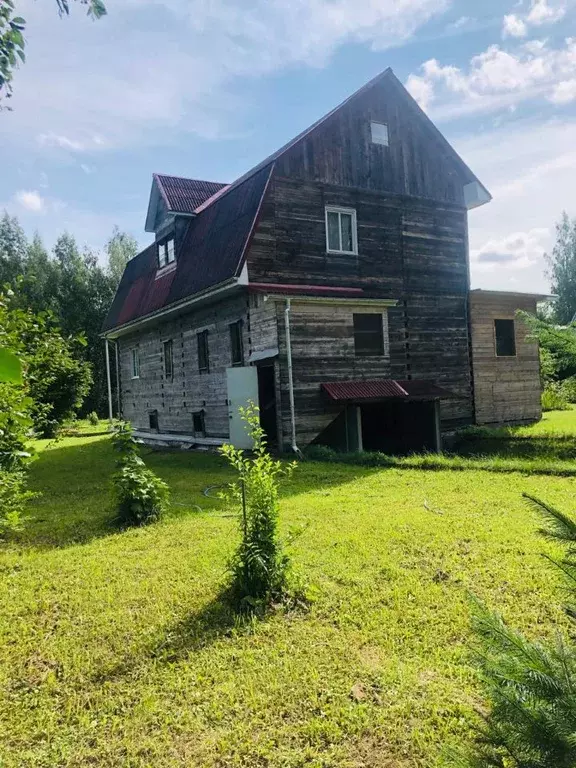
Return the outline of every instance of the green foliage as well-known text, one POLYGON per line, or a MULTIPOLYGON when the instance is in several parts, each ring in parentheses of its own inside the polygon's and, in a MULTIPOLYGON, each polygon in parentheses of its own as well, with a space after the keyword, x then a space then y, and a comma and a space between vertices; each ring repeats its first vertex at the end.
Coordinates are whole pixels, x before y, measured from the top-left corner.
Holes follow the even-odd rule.
POLYGON ((551 281, 552 291, 557 297, 554 303, 553 311, 556 322, 565 325, 570 323, 576 312, 576 219, 571 219, 564 211, 561 219, 556 225, 556 241, 552 253, 545 257, 549 266, 548 275, 551 281))
POLYGON ((19 359, 11 350, 4 347, 0 347, 0 382, 8 382, 14 384, 23 384, 22 373, 22 367, 19 359))
POLYGON ((252 610, 258 607, 265 607, 273 600, 281 599, 286 593, 289 561, 281 546, 278 535, 278 477, 290 474, 295 467, 295 463, 284 466, 281 462, 272 458, 268 452, 264 432, 260 424, 259 409, 251 402, 248 407, 239 409, 253 442, 253 453, 249 455, 227 443, 219 451, 237 472, 237 481, 231 485, 231 494, 241 511, 241 541, 230 565, 231 571, 230 596, 233 603, 242 610, 252 610))
POLYGON ((540 345, 539 352, 541 380, 545 383, 555 380, 558 374, 558 362, 553 352, 546 347, 540 345))
POLYGON ((87 418, 90 425, 94 426, 98 426, 99 422, 99 418, 97 413, 93 410, 92 412, 88 414, 87 418))
POLYGON ((14 294, 10 292, 0 296, 0 345, 9 348, 19 357, 23 364, 27 393, 32 399, 31 413, 36 429, 45 437, 53 436, 64 421, 74 416, 89 390, 91 379, 90 366, 73 355, 75 346, 84 342, 81 338, 64 338, 50 316, 44 313, 34 314, 30 309, 21 309, 14 306, 14 294))
POLYGON ((23 530, 25 520, 25 509, 28 501, 37 495, 26 489, 26 477, 23 471, 7 471, 0 468, 0 539, 6 538, 9 534, 23 530))
MULTIPOLYGON (((11 82, 13 77, 13 72, 20 62, 25 62, 25 44, 24 33, 26 22, 23 18, 15 15, 15 6, 13 0, 1 0, 0 5, 0 101, 3 97, 10 98, 12 94, 11 82)), ((87 11, 88 15, 96 19, 106 14, 106 8, 101 0, 80 0, 81 4, 88 6, 87 11)), ((61 15, 69 15, 69 0, 56 0, 58 11, 61 15)))
POLYGON ((570 410, 570 405, 565 393, 560 383, 556 382, 552 382, 547 385, 542 393, 542 407, 543 411, 566 410, 570 410))
POLYGON ((543 373, 545 380, 552 378, 561 380, 576 375, 576 327, 572 326, 562 327, 555 324, 552 320, 540 318, 519 310, 517 315, 529 328, 533 337, 537 339, 542 350, 544 366, 543 373))
MULTIPOLYGON (((573 637, 568 642, 559 635, 555 643, 546 645, 526 639, 522 634, 507 627, 501 617, 476 603, 473 613, 473 626, 479 642, 478 664, 491 704, 490 711, 480 729, 480 735, 471 755, 450 758, 450 764, 470 768, 572 768, 576 763, 576 651, 573 637)), ((564 574, 568 591, 573 599, 576 595, 576 520, 534 497, 525 495, 531 505, 544 519, 543 535, 565 545, 565 556, 556 564, 564 574)), ((574 619, 576 615, 574 607, 569 605, 568 613, 574 619)))
POLYGON ((121 232, 117 226, 115 226, 112 236, 106 244, 106 251, 108 259, 108 273, 116 286, 119 283, 127 263, 138 253, 138 244, 135 238, 127 233, 121 232))
POLYGON ((112 438, 114 450, 118 453, 117 470, 113 476, 113 483, 120 522, 125 525, 136 526, 145 525, 159 520, 166 510, 169 498, 169 487, 147 467, 139 454, 138 445, 134 439, 130 425, 125 422, 117 426, 112 438))

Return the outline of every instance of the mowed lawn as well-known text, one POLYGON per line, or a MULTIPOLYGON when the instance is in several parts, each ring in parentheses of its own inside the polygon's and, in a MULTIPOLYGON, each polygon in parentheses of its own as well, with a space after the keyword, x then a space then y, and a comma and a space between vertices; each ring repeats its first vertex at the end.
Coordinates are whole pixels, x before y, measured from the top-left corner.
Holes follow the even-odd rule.
MULTIPOLYGON (((539 521, 520 496, 525 491, 572 511, 576 478, 513 472, 426 470, 402 467, 379 469, 304 461, 284 488, 281 506, 282 534, 306 527, 291 547, 292 559, 314 598, 308 610, 277 611, 264 620, 236 623, 217 601, 228 559, 237 538, 237 520, 212 489, 206 497, 203 489, 228 482, 232 475, 218 456, 200 453, 144 453, 147 461, 171 486, 174 503, 168 520, 143 530, 117 531, 108 488, 114 460, 106 435, 83 435, 40 447, 41 455, 31 468, 33 486, 43 494, 32 506, 27 528, 17 541, 0 547, 0 767, 76 766, 328 767, 429 768, 439 765, 443 745, 469 738, 472 713, 483 701, 470 659, 469 592, 499 609, 510 623, 532 635, 549 636, 565 628, 557 577, 540 555, 555 550, 535 534, 539 521)), ((576 412, 549 414, 544 422, 523 434, 576 436, 576 412)))

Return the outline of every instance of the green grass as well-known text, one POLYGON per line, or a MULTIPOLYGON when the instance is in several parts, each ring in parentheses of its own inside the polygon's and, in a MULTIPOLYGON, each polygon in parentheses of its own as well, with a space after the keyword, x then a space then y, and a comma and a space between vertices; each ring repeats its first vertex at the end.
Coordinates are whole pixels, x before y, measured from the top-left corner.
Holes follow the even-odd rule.
MULTIPOLYGON (((44 495, 32 505, 27 531, 0 551, 0 761, 2 768, 71 766, 202 767, 429 768, 438 765, 443 744, 469 738, 470 718, 481 691, 470 663, 468 593, 473 592, 499 610, 515 626, 532 635, 550 636, 564 625, 556 574, 545 565, 540 553, 553 551, 535 532, 539 522, 520 498, 525 491, 571 511, 575 481, 571 477, 485 471, 473 457, 457 472, 445 465, 429 471, 403 464, 385 469, 313 462, 302 463, 282 492, 282 533, 305 524, 306 532, 292 544, 292 558, 316 594, 308 612, 276 612, 264 621, 236 623, 217 601, 228 558, 237 536, 236 520, 219 499, 204 496, 203 489, 230 481, 230 472, 217 455, 189 453, 149 453, 145 460, 172 486, 175 504, 168 520, 146 529, 118 531, 107 490, 114 460, 104 435, 39 444, 40 458, 31 466, 32 485, 44 495)), ((551 414, 531 434, 575 434, 574 412, 551 414)))

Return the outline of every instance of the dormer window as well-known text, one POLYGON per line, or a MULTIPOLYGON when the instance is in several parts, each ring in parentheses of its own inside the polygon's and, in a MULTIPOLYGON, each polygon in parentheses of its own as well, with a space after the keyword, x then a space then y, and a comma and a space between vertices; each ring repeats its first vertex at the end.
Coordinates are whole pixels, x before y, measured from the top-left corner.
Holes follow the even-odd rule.
POLYGON ((160 269, 175 261, 175 255, 174 238, 170 237, 158 242, 158 265, 160 269))

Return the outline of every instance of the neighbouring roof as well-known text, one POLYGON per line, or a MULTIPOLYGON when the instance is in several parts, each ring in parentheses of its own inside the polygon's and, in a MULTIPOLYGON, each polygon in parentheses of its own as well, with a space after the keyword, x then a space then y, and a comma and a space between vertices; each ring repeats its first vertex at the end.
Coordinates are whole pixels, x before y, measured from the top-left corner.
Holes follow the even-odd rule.
POLYGON ((325 383, 321 385, 323 390, 331 400, 338 402, 354 402, 370 400, 397 399, 419 399, 423 400, 436 399, 450 399, 458 396, 428 380, 407 380, 377 379, 379 380, 351 381, 325 383))
POLYGON ((191 214, 208 199, 228 185, 222 183, 158 174, 153 174, 153 178, 156 180, 169 211, 177 213, 191 214))
POLYGON ((123 275, 111 308, 103 327, 104 332, 126 324, 183 300, 211 287, 239 276, 243 265, 243 255, 251 236, 272 169, 271 165, 257 173, 190 221, 182 242, 175 268, 158 271, 156 244, 150 246, 129 262, 123 275))

